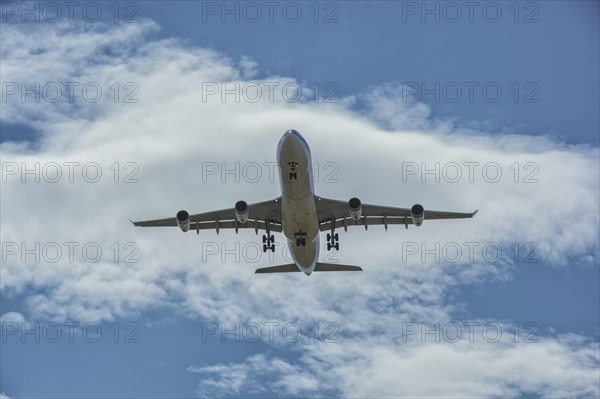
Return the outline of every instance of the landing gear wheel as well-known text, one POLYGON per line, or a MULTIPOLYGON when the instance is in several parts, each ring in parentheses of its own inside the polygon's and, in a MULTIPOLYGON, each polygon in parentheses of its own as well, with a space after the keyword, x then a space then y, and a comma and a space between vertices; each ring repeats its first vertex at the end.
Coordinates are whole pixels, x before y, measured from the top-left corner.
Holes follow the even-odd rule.
POLYGON ((334 249, 339 250, 339 241, 338 243, 339 238, 338 234, 335 231, 332 223, 332 228, 331 233, 327 233, 327 238, 328 242, 327 247, 328 250, 331 250, 331 248, 336 248, 334 249))
POLYGON ((302 246, 306 246, 306 239, 304 238, 303 237, 300 241, 302 246))
POLYGON ((262 236, 263 246, 263 252, 267 252, 267 250, 275 251, 274 239, 274 235, 271 235, 269 231, 266 232, 268 233, 262 236))
POLYGON ((300 246, 301 245, 301 241, 300 238, 297 238, 296 241, 296 246, 300 246))
POLYGON ((289 175, 289 179, 292 180, 293 180, 297 179, 297 175, 296 172, 290 172, 289 175))

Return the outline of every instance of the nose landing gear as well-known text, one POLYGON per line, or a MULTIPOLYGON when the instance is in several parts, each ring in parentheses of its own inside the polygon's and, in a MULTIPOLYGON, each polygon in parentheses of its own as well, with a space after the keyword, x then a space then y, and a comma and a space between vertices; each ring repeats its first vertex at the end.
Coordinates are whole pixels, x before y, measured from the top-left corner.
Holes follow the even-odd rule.
POLYGON ((296 246, 306 246, 306 233, 301 231, 295 234, 296 240, 296 246))
POLYGON ((296 180, 297 178, 297 163, 295 162, 289 162, 288 165, 290 168, 289 179, 292 180, 296 180))

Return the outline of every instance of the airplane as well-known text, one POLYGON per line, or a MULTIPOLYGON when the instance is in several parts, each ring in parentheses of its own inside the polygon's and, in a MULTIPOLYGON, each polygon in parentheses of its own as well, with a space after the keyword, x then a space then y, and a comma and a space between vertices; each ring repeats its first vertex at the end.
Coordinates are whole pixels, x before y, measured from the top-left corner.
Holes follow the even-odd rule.
POLYGON ((327 250, 339 250, 339 237, 335 230, 343 227, 346 232, 351 226, 362 226, 366 229, 373 225, 384 225, 386 232, 389 225, 400 224, 407 229, 409 224, 421 226, 424 220, 471 218, 478 212, 466 213, 425 210, 422 205, 416 204, 409 208, 403 208, 365 204, 355 197, 347 201, 329 199, 315 195, 310 147, 298 131, 292 129, 285 132, 278 143, 277 152, 281 196, 272 200, 251 204, 241 200, 231 208, 206 213, 190 214, 185 210, 181 210, 173 217, 155 220, 132 222, 135 226, 146 227, 171 227, 178 226, 183 233, 192 230, 215 229, 218 235, 220 229, 234 229, 237 235, 239 229, 254 229, 257 235, 259 230, 266 232, 262 237, 264 252, 275 251, 273 232, 283 233, 288 242, 292 258, 295 263, 256 269, 255 273, 273 273, 302 272, 309 276, 314 272, 335 271, 363 271, 360 266, 323 263, 318 262, 320 245, 320 232, 327 231, 327 250))

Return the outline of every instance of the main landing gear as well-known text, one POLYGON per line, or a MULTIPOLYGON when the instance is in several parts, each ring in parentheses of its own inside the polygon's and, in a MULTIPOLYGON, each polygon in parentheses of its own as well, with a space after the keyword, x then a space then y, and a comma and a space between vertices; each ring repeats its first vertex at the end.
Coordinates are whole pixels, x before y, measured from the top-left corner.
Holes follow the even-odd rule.
POLYGON ((266 252, 265 253, 269 250, 275 253, 274 236, 275 235, 271 235, 268 227, 268 223, 267 222, 267 227, 266 234, 262 236, 263 244, 263 252, 266 252))
POLYGON ((338 233, 335 233, 335 219, 331 219, 331 233, 328 233, 327 236, 328 243, 327 244, 327 250, 332 250, 330 249, 334 248, 339 251, 339 238, 338 233))

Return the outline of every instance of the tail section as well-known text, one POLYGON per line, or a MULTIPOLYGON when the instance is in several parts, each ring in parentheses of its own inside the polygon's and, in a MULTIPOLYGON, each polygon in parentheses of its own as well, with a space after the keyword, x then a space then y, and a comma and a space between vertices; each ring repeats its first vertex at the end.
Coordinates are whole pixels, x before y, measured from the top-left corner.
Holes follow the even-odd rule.
MULTIPOLYGON (((317 263, 313 272, 347 271, 362 271, 362 268, 358 266, 345 265, 339 264, 317 263)), ((254 273, 277 273, 298 272, 302 271, 294 264, 287 264, 283 265, 261 268, 257 269, 254 273)))

